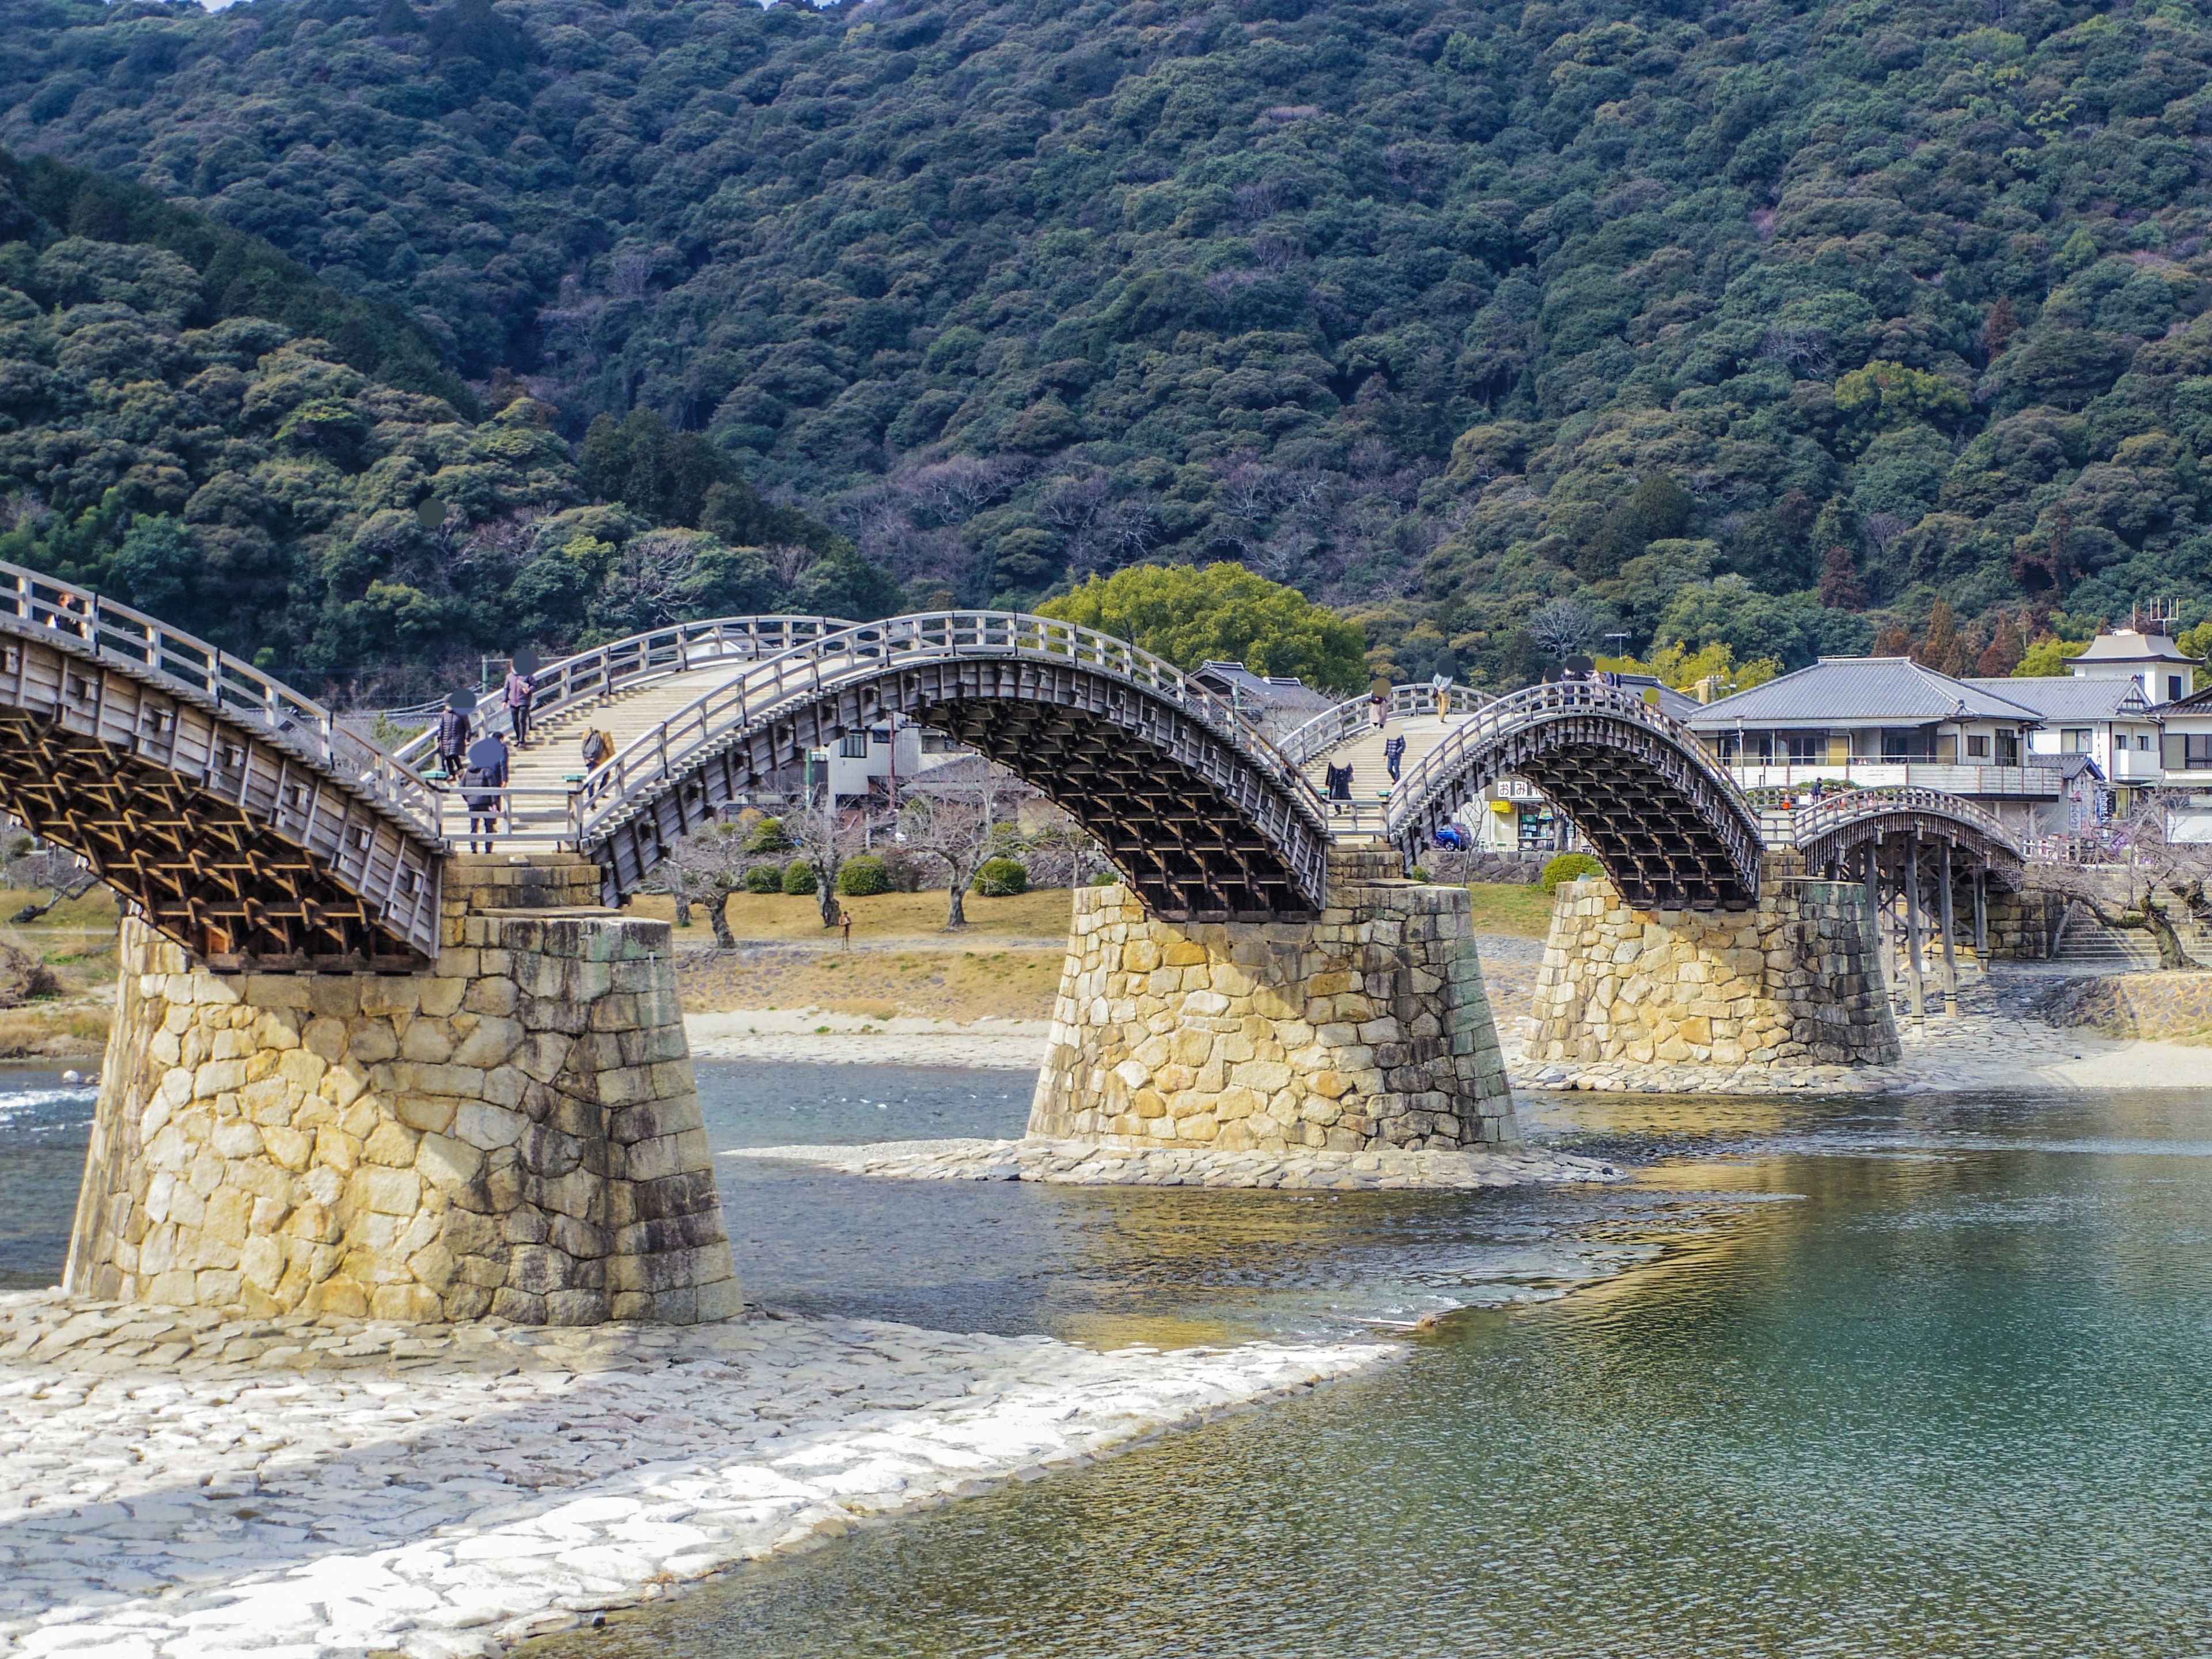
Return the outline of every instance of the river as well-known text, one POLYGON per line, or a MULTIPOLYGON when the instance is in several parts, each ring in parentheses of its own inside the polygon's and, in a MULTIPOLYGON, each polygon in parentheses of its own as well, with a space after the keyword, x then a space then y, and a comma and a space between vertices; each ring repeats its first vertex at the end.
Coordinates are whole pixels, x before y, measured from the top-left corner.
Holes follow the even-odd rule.
MULTIPOLYGON (((532 1649, 538 1659, 930 1656, 2183 1656, 2212 1650, 2206 1513, 2212 1488, 2212 1085, 2203 1095, 1840 1103, 1575 1097, 1529 1107, 1534 1133, 1634 1165, 1631 1186, 1566 1194, 1300 1194, 872 1182, 750 1159, 722 1162, 723 1188, 748 1296, 785 1309, 877 1316, 959 1330, 1041 1331, 1097 1344, 1224 1341, 1450 1312, 1379 1373, 1161 1441, 1095 1467, 879 1527, 532 1649)), ((732 1063, 699 1066, 712 1136, 723 1146, 1012 1132, 1029 1095, 1020 1074, 732 1063)), ((89 1097, 20 1075, 0 1102, 0 1273, 9 1285, 50 1283, 59 1262, 89 1097)))

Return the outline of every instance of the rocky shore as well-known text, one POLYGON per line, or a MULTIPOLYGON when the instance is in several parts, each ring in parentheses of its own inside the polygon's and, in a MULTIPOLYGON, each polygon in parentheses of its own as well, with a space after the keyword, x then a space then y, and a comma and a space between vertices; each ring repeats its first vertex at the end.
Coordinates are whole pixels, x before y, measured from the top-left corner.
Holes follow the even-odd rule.
POLYGON ((1601 1161, 1515 1145, 1469 1151, 1342 1152, 1297 1149, 1285 1152, 1235 1152, 1194 1145, 1188 1148, 1119 1147, 1069 1140, 965 1139, 849 1146, 789 1146, 725 1152, 723 1157, 805 1162, 849 1174, 914 1180, 1032 1181, 1054 1184, 1169 1186, 1298 1190, 1473 1189, 1625 1179, 1617 1167, 1601 1161))
POLYGON ((478 1656, 672 1590, 730 1565, 811 1545, 886 1516, 1085 1463, 1162 1431, 1313 1387, 1382 1363, 1395 1349, 1375 1341, 1099 1352, 1048 1338, 957 1335, 888 1323, 765 1317, 696 1328, 424 1326, 298 1318, 229 1321, 210 1312, 73 1302, 56 1293, 0 1296, 0 1652, 122 1659, 216 1659, 216 1656, 478 1656))

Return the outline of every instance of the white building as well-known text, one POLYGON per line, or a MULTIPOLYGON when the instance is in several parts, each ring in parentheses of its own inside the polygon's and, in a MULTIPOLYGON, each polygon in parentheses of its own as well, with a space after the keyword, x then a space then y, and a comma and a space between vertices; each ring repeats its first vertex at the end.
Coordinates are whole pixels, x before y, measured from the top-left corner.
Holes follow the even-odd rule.
POLYGON ((2197 672, 2203 665, 2183 652, 2172 639, 2155 628, 2141 631, 2132 626, 2095 636, 2087 649, 2069 660, 2070 677, 2078 679, 2134 680, 2149 706, 2180 702, 2192 696, 2197 689, 2197 672))
POLYGON ((2097 675, 2068 678, 2016 678, 1968 680, 1964 683, 2033 709, 2041 723, 2026 734, 2029 763, 2071 756, 2088 756, 2106 781, 2121 789, 2154 786, 2163 781, 2159 721, 2136 675, 2097 675))

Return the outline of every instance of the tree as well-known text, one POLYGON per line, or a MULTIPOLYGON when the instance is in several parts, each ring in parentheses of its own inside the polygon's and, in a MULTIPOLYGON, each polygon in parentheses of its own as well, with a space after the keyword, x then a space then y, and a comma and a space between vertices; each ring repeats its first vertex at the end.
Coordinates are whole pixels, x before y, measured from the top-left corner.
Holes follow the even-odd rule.
POLYGON ((2025 653, 2019 628, 2012 611, 1999 611, 1995 631, 1975 665, 1975 675, 1987 678, 2009 677, 2020 666, 2025 653))
POLYGON ((2027 647, 2012 673, 2014 678, 2063 678, 2070 675, 2069 660, 2087 649, 2087 642, 2063 640, 2046 634, 2027 647))
POLYGON ((1863 611, 1869 602, 1866 590, 1860 580, 1850 549, 1839 544, 1827 549, 1818 589, 1818 600, 1823 606, 1851 611, 1863 611))
POLYGON ((1546 655, 1560 663, 1585 652, 1595 633, 1595 622, 1586 609, 1571 599, 1554 599, 1543 605, 1531 616, 1527 627, 1531 639, 1546 655))
POLYGON ((1091 579, 1070 593, 1038 607, 1042 614, 1120 637, 1189 672, 1207 660, 1239 660, 1261 675, 1297 677, 1316 688, 1349 695, 1365 681, 1364 633, 1358 624, 1309 600, 1296 589, 1267 580, 1238 564, 1224 562, 1207 566, 1139 566, 1091 579))
POLYGON ((1969 662, 1952 607, 1948 600, 1938 598, 1932 607, 1928 631, 1921 644, 1911 653, 1915 662, 1954 678, 1965 675, 1969 662))
POLYGON ((2207 898, 2207 881, 2212 879, 2212 848, 2171 842, 2166 835, 2166 806, 2154 794, 2146 793, 2108 833, 2112 861, 2091 865, 2059 864, 2041 867, 2038 876, 2047 886, 2085 907, 2107 928, 2148 933, 2156 948, 2161 970, 2192 970, 2201 968, 2182 944, 2175 918, 2192 914, 2212 921, 2212 898, 2207 898))
POLYGON ((1625 564, 1639 556, 1652 541, 1681 537, 1688 523, 1695 501, 1672 477, 1659 472, 1644 479, 1626 499, 1610 511, 1575 563, 1578 572, 1588 580, 1603 580, 1618 574, 1625 564))
POLYGON ((1012 836, 999 810, 1000 787, 991 763, 980 761, 973 768, 963 767, 959 779, 919 779, 900 811, 899 827, 907 854, 938 866, 945 877, 948 897, 948 930, 967 927, 963 899, 981 864, 1006 848, 1012 836))

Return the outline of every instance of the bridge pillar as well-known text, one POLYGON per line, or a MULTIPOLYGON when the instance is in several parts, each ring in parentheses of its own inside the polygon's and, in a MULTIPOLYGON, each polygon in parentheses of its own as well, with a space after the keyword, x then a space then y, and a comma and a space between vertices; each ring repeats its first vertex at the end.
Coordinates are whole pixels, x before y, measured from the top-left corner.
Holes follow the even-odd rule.
POLYGON ((1901 1053, 1880 971, 1867 896, 1861 884, 1807 880, 1794 854, 1769 853, 1762 863, 1760 900, 1746 912, 1636 910, 1626 905, 1603 876, 1561 885, 1535 997, 1538 1030, 1526 1057, 1530 1066, 1623 1062, 1632 1065, 1868 1065, 1895 1060, 1901 1053))
POLYGON ((1519 1138, 1476 951, 1467 890, 1407 882, 1396 852, 1335 849, 1329 854, 1329 906, 1317 923, 1174 924, 1152 920, 1126 886, 1079 889, 1048 1057, 1040 1074, 1028 1129, 1031 1135, 1137 1148, 1209 1146, 1220 1150, 1449 1148, 1519 1138))
POLYGON ((623 918, 598 907, 599 871, 580 859, 450 858, 447 861, 441 954, 426 972, 386 975, 217 975, 191 968, 183 951, 135 921, 125 925, 121 984, 65 1282, 82 1295, 169 1304, 437 1322, 495 1316, 528 1323, 592 1324, 611 1318, 685 1323, 729 1316, 741 1307, 680 1018, 668 925, 623 918))

